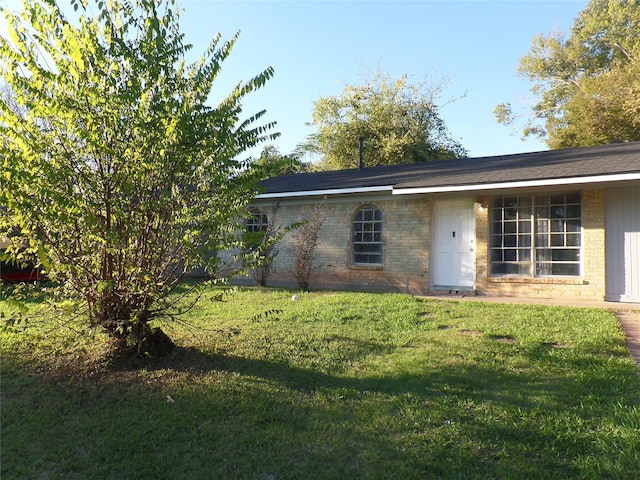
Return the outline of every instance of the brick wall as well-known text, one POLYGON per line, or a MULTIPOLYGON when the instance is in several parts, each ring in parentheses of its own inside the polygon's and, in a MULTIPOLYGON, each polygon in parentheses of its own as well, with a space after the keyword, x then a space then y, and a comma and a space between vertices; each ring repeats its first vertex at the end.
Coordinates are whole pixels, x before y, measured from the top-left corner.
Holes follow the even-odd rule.
MULTIPOLYGON (((427 197, 363 197, 321 200, 326 215, 320 234, 321 240, 316 252, 315 269, 310 280, 310 288, 339 288, 369 290, 393 290, 417 294, 429 294, 429 278, 432 200, 427 197), (373 204, 383 211, 384 258, 382 267, 353 266, 351 260, 351 223, 356 210, 365 204, 373 204)), ((489 197, 478 196, 475 203, 476 225, 476 292, 480 295, 498 296, 575 297, 604 300, 605 287, 604 189, 587 189, 582 192, 583 211, 582 276, 575 278, 509 278, 488 276, 489 197)), ((313 210, 313 204, 292 200, 278 203, 265 203, 260 206, 277 225, 287 226, 299 220, 302 214, 313 210)), ((273 266, 269 286, 297 286, 290 269, 291 259, 286 250, 289 236, 284 238, 279 247, 280 252, 273 266)))
MULTIPOLYGON (((427 199, 387 198, 367 198, 323 200, 325 218, 320 233, 321 240, 316 251, 315 268, 310 280, 311 288, 347 288, 367 290, 395 290, 422 295, 428 291, 429 277, 430 214, 431 202, 427 199), (383 232, 384 250, 382 266, 353 266, 351 260, 351 224, 357 209, 371 203, 383 212, 383 232)), ((311 211, 313 206, 293 201, 281 202, 276 206, 268 203, 262 206, 268 215, 274 215, 276 224, 286 226, 298 221, 303 213, 311 211)), ((280 252, 273 266, 269 284, 296 286, 295 279, 290 271, 291 259, 286 249, 293 231, 280 243, 280 252)))

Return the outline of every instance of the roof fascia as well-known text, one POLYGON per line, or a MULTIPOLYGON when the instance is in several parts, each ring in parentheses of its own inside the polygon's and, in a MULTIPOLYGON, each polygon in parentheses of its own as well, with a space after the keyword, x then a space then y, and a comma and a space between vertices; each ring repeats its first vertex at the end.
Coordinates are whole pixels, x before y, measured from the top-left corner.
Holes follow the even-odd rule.
POLYGON ((533 180, 509 182, 479 184, 469 185, 455 185, 431 187, 421 187, 393 188, 392 195, 400 195, 453 192, 476 191, 482 190, 533 187, 558 186, 567 185, 588 184, 634 180, 640 180, 640 172, 637 173, 630 173, 611 175, 590 176, 540 180, 533 180))
POLYGON ((277 193, 266 193, 258 195, 254 198, 259 199, 288 198, 300 197, 319 196, 346 194, 357 194, 388 191, 393 192, 393 185, 387 185, 385 186, 363 187, 336 189, 313 190, 307 191, 300 191, 277 193))

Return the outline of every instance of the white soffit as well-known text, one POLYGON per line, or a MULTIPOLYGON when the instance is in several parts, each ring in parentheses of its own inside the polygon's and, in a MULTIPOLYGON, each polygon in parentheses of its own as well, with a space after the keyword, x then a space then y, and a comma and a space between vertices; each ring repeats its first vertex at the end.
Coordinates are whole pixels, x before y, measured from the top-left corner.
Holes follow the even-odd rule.
POLYGON ((298 197, 331 195, 342 194, 353 194, 377 192, 389 191, 393 191, 393 186, 389 185, 387 186, 359 187, 354 188, 332 189, 317 190, 276 193, 268 193, 260 194, 255 197, 257 199, 286 198, 298 197))
POLYGON ((529 187, 539 187, 569 185, 598 183, 636 180, 640 180, 640 172, 611 175, 592 176, 537 180, 532 180, 508 182, 467 185, 454 185, 431 187, 421 187, 399 188, 393 189, 392 195, 400 195, 453 192, 471 191, 514 188, 529 187))

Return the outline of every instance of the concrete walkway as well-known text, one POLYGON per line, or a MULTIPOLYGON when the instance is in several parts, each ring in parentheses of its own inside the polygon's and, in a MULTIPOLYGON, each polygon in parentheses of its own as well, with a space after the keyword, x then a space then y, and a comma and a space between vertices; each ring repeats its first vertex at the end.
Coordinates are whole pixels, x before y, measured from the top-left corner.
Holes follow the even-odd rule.
POLYGON ((629 310, 625 311, 621 310, 614 310, 614 313, 620 322, 623 330, 626 336, 627 347, 640 366, 640 310, 629 310))
POLYGON ((625 334, 627 346, 632 356, 640 367, 640 303, 626 303, 584 300, 579 301, 569 298, 532 298, 510 297, 472 296, 436 296, 432 298, 441 298, 445 297, 467 301, 474 301, 519 304, 535 304, 576 307, 604 308, 610 310, 616 317, 619 321, 622 329, 625 334))

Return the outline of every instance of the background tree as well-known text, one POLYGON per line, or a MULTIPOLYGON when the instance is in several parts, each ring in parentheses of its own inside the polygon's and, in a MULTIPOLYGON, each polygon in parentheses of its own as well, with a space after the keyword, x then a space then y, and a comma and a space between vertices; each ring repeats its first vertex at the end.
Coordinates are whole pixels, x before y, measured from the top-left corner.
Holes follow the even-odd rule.
POLYGON ((92 324, 104 327, 123 347, 133 345, 139 352, 172 349, 172 343, 149 322, 172 312, 168 297, 187 270, 200 266, 215 274, 217 258, 210 253, 235 245, 234 231, 242 230, 235 222, 255 194, 252 174, 237 174, 248 166, 237 159, 245 150, 275 137, 268 133, 274 124, 256 125, 264 110, 242 121, 242 98, 263 85, 273 74, 270 68, 234 88, 214 109, 205 104, 224 60, 229 56, 239 35, 222 44, 218 34, 200 59, 188 65, 184 58, 191 46, 184 43, 174 2, 153 0, 72 2, 77 20, 71 21, 53 1, 24 0, 23 13, 1 9, 8 21, 9 38, 0 37, 0 76, 9 87, 14 101, 0 100, 0 202, 6 209, 0 218, 0 234, 13 231, 12 253, 27 250, 34 253, 49 277, 63 285, 65 292, 82 300, 92 324))
POLYGON ((256 166, 262 170, 262 176, 268 178, 284 174, 299 173, 307 172, 311 170, 310 164, 301 160, 300 155, 296 152, 285 155, 281 154, 277 147, 269 145, 264 147, 259 158, 256 162, 256 166))
POLYGON ((451 138, 443 120, 439 117, 439 108, 435 102, 442 87, 411 83, 405 74, 393 82, 387 74, 378 71, 371 80, 362 85, 347 85, 339 96, 321 98, 315 102, 312 119, 318 130, 315 140, 319 149, 324 155, 322 162, 325 169, 340 169, 358 167, 359 137, 364 137, 366 147, 365 166, 387 165, 456 158, 466 156, 467 152, 459 143, 451 138))
MULTIPOLYGON (((565 40, 561 34, 553 33, 547 36, 540 35, 534 39, 530 52, 521 59, 518 71, 536 83, 531 90, 539 99, 532 109, 532 116, 523 128, 523 136, 535 135, 545 139, 550 148, 563 148, 626 141, 640 140, 640 3, 636 0, 591 0, 587 7, 580 13, 574 22, 570 36, 565 40)), ((495 111, 498 121, 505 124, 512 124, 516 118, 510 103, 498 105, 495 111)))

